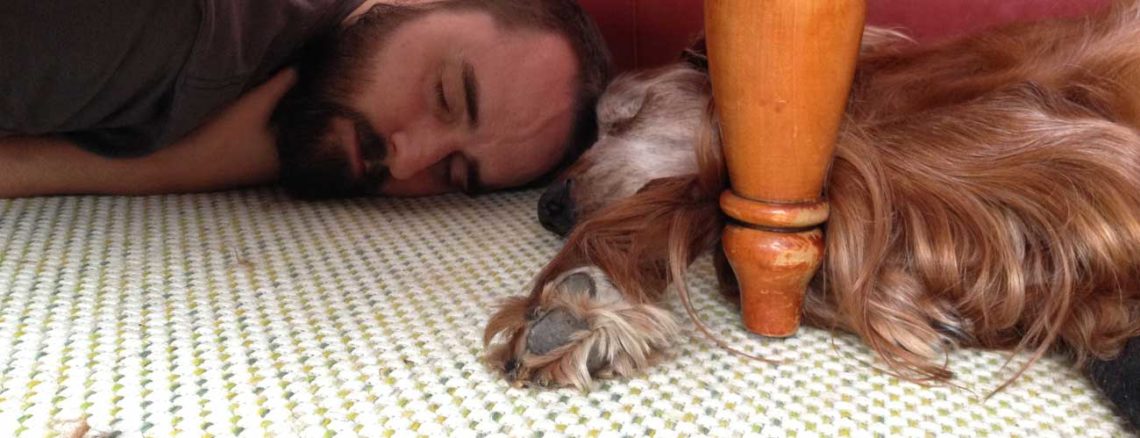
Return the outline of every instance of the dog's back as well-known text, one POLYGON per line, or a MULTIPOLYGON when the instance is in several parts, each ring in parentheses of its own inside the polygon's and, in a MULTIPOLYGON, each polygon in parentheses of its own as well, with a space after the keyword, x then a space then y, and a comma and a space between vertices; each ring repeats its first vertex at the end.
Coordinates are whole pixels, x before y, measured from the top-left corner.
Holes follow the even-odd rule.
MULTIPOLYGON (((992 347, 1045 346, 1057 335, 1080 354, 1113 355, 1127 337, 1140 334, 1140 271, 1140 118, 1140 6, 1122 3, 1111 13, 1090 18, 1015 26, 929 48, 890 42, 864 49, 827 191, 832 204, 826 274, 834 293, 813 317, 879 339, 880 351, 897 355, 900 364, 920 364, 944 341, 992 347)), ((936 369, 919 366, 924 375, 936 369)))
POLYGON ((920 47, 895 38, 882 38, 864 45, 852 94, 850 114, 863 122, 900 117, 943 106, 959 104, 1008 88, 1029 84, 1086 108, 1112 120, 1140 126, 1140 1, 1117 2, 1108 12, 1087 17, 1014 25, 938 45, 920 47))

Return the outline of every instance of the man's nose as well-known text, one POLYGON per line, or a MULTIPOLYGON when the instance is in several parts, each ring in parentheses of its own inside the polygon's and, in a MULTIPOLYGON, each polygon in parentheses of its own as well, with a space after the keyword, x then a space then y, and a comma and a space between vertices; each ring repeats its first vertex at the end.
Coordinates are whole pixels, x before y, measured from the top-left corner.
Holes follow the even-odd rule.
POLYGON ((538 205, 538 217, 541 224, 548 230, 562 236, 567 235, 574 226, 576 219, 576 215, 571 190, 574 180, 566 178, 557 181, 548 188, 540 198, 538 205))
POLYGON ((457 143, 442 132, 427 130, 414 131, 408 130, 393 133, 389 139, 391 156, 387 161, 387 166, 392 178, 398 180, 408 180, 437 164, 453 152, 457 143))

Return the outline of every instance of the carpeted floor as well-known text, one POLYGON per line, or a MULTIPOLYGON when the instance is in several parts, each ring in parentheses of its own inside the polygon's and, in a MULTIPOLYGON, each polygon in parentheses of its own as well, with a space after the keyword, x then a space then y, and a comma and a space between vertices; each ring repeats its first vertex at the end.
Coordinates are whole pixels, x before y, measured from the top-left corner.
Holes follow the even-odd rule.
POLYGON ((69 433, 87 423, 89 436, 382 436, 389 435, 466 436, 498 435, 709 436, 1118 436, 1130 433, 1093 388, 1059 358, 1044 359, 1009 389, 983 401, 1025 358, 1003 369, 1004 353, 967 351, 951 355, 959 386, 921 387, 878 372, 870 352, 853 337, 807 328, 789 341, 765 340, 745 334, 734 310, 713 291, 711 266, 700 261, 693 279, 695 305, 713 329, 746 351, 793 361, 783 367, 752 362, 721 351, 694 332, 689 322, 674 350, 675 358, 636 378, 605 382, 590 392, 511 388, 481 364, 481 330, 498 299, 518 293, 561 243, 534 221, 535 191, 470 198, 454 196, 417 200, 374 199, 315 203, 295 201, 268 189, 217 194, 136 198, 88 197, 0 200, 0 437, 69 433))

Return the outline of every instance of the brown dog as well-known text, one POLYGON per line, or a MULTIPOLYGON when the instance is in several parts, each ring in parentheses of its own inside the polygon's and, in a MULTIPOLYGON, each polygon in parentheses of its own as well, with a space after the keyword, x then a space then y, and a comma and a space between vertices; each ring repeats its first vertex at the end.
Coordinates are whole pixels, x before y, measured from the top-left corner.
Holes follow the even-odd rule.
MULTIPOLYGON (((1072 352, 1078 366, 1114 358, 1140 331, 1140 5, 1128 1, 1097 17, 1014 26, 931 47, 918 46, 896 33, 868 28, 826 192, 831 204, 824 267, 810 287, 804 306, 806 323, 857 333, 896 373, 912 378, 946 379, 950 373, 937 360, 942 350, 955 346, 1035 350, 1034 359, 1054 348, 1072 352)), ((706 72, 688 63, 618 78, 608 89, 598 106, 601 134, 597 143, 541 198, 540 219, 549 229, 572 232, 565 247, 538 276, 530 296, 509 299, 487 324, 485 341, 494 345, 488 356, 515 381, 586 387, 593 377, 630 374, 648 366, 678 330, 672 316, 657 305, 670 281, 684 294, 683 271, 696 255, 716 248, 723 222, 716 200, 727 184, 709 106, 710 92, 706 72)), ((1140 396, 1136 376, 1112 389, 1140 396)), ((1140 346, 1133 340, 1127 353, 1140 358, 1140 346)))

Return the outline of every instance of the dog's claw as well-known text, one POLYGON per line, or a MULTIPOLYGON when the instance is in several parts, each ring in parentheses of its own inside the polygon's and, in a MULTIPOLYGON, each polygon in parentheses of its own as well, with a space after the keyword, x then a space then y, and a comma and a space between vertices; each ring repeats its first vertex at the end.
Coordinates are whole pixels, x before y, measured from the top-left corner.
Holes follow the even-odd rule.
POLYGON ((519 368, 520 364, 517 359, 511 359, 506 361, 504 365, 504 370, 509 380, 513 381, 517 380, 517 372, 519 368))

